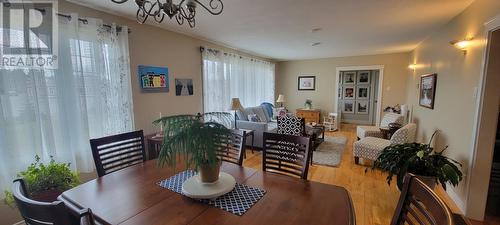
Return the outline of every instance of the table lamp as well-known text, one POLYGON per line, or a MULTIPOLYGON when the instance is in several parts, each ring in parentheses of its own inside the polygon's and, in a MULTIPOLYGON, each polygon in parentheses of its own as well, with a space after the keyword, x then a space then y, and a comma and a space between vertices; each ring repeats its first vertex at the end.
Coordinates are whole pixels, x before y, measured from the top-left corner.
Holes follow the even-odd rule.
POLYGON ((282 94, 281 93, 276 101, 277 103, 281 103, 280 106, 281 107, 283 107, 283 103, 287 101, 285 101, 285 96, 282 94))
POLYGON ((237 118, 236 118, 237 116, 236 111, 241 109, 242 108, 243 108, 239 99, 240 98, 232 98, 231 103, 231 107, 230 109, 235 111, 234 114, 235 119, 234 121, 235 129, 237 129, 237 118))

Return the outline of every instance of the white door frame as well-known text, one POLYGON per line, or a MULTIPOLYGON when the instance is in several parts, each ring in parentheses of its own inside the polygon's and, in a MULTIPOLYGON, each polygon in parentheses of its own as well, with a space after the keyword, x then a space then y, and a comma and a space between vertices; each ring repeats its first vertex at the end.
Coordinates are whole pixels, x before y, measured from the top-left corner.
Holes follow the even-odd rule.
POLYGON ((341 115, 341 109, 338 109, 338 93, 340 72, 342 71, 357 70, 377 70, 379 71, 378 82, 378 91, 376 101, 377 99, 376 110, 376 124, 380 124, 381 114, 381 110, 383 86, 384 70, 384 65, 371 65, 367 66, 348 66, 336 67, 336 72, 335 89, 334 108, 339 115, 341 115))
MULTIPOLYGON (((486 168, 476 166, 491 163, 493 158, 493 148, 484 148, 484 143, 479 143, 480 133, 480 128, 482 117, 482 113, 485 90, 486 77, 489 51, 489 43, 484 48, 484 52, 481 67, 479 85, 477 93, 474 121, 473 129, 472 148, 467 174, 470 177, 467 179, 466 190, 466 201, 461 207, 467 217, 479 220, 484 219, 488 189, 488 186, 484 187, 480 182, 471 182, 472 174, 490 174, 491 166, 487 172, 486 168), (477 195, 481 195, 479 198, 475 197, 471 197, 472 194, 477 195), (487 158, 489 162, 478 160, 487 158), (484 205, 480 208, 476 207, 479 205, 484 205)), ((489 41, 490 33, 500 28, 500 15, 497 16, 485 23, 485 36, 489 41)), ((489 177, 485 178, 489 181, 489 177)))

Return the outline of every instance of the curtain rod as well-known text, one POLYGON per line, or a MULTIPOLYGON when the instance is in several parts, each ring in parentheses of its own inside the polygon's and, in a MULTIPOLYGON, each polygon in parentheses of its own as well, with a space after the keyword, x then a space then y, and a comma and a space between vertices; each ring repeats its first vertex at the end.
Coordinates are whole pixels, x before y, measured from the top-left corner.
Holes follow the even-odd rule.
MULTIPOLYGON (((71 20, 72 18, 72 16, 70 15, 60 13, 56 13, 57 16, 63 17, 69 19, 67 20, 71 20)), ((88 20, 84 18, 78 18, 79 21, 85 24, 88 24, 88 20)), ((36 10, 40 11, 43 15, 46 11, 46 10, 42 8, 36 8, 36 10)), ((122 27, 120 26, 116 26, 117 32, 121 32, 122 31, 122 27)), ((108 28, 112 28, 112 25, 106 24, 102 24, 103 26, 108 28)), ((131 33, 131 29, 129 27, 128 32, 129 33, 131 33)))
POLYGON ((202 53, 206 50, 208 51, 215 52, 215 54, 219 54, 217 53, 221 52, 225 55, 231 55, 239 57, 240 59, 244 58, 248 58, 249 60, 258 62, 257 61, 266 63, 273 64, 272 62, 255 58, 251 56, 247 56, 241 55, 237 53, 224 52, 220 50, 216 49, 208 48, 203 47, 205 46, 200 46, 200 52, 202 53))
MULTIPOLYGON (((57 16, 58 14, 58 16, 66 18, 70 20, 72 19, 72 16, 70 15, 60 13, 56 13, 57 16)), ((79 21, 85 24, 88 24, 88 20, 83 18, 78 18, 79 21)), ((121 32, 122 31, 122 27, 120 26, 116 26, 117 32, 121 32)), ((112 25, 106 24, 102 24, 103 26, 108 28, 112 28, 112 25)), ((128 29, 128 33, 130 33, 132 32, 130 28, 128 29)))

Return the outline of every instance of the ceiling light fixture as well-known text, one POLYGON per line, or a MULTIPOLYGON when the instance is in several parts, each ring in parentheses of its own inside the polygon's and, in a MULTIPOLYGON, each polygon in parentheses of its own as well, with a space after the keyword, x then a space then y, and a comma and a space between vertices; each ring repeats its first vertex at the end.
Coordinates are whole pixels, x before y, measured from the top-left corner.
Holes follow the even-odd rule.
POLYGON ((470 45, 473 38, 471 37, 461 40, 456 40, 450 41, 450 44, 454 46, 454 47, 463 51, 464 55, 467 53, 467 50, 470 45))
MULTIPOLYGON (((135 2, 138 7, 136 14, 136 18, 138 22, 142 24, 146 22, 149 17, 153 17, 156 22, 160 23, 164 20, 166 14, 171 20, 174 16, 179 25, 183 25, 185 20, 186 20, 191 28, 195 27, 196 6, 199 5, 208 11, 211 15, 218 15, 222 13, 223 9, 223 4, 221 0, 206 0, 209 1, 207 5, 202 3, 198 0, 181 0, 177 5, 173 1, 175 0, 135 0, 135 2)), ((123 4, 129 0, 110 0, 113 2, 119 4, 123 4)))

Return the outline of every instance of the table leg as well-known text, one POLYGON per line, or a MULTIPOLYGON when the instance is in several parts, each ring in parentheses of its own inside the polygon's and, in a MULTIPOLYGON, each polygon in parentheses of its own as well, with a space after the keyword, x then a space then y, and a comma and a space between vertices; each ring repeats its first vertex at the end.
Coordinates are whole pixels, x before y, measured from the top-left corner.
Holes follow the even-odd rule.
POLYGON ((252 133, 252 144, 251 149, 253 155, 254 152, 254 133, 252 133))

